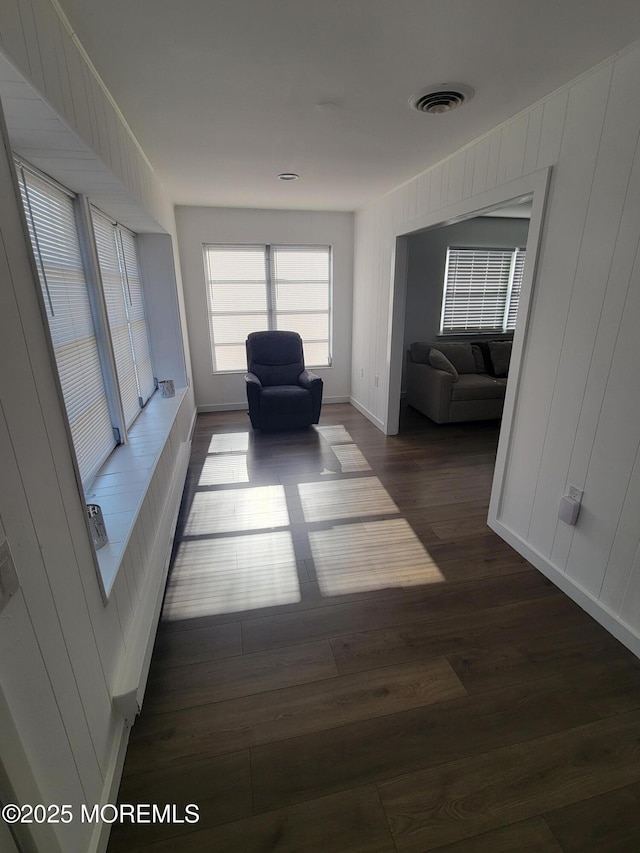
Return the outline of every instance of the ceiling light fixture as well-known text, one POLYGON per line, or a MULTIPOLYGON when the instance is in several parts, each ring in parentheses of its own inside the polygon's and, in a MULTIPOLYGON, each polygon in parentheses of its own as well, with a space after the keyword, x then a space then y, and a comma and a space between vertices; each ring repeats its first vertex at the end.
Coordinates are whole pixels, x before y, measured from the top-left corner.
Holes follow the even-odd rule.
POLYGON ((465 84, 453 83, 445 83, 429 87, 413 95, 409 100, 410 106, 419 112, 431 114, 439 114, 452 111, 471 99, 474 94, 474 90, 465 84))
POLYGON ((295 173, 288 173, 284 172, 286 173, 281 173, 277 176, 279 180, 284 181, 295 181, 299 179, 299 175, 295 173))

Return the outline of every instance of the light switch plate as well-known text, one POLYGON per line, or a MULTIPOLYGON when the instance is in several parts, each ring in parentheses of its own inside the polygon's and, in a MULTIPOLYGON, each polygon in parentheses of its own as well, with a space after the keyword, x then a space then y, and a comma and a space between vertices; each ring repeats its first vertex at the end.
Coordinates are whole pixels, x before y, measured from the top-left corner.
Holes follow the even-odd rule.
POLYGON ((0 612, 2 611, 10 599, 18 590, 20 585, 9 546, 6 540, 0 546, 0 612))

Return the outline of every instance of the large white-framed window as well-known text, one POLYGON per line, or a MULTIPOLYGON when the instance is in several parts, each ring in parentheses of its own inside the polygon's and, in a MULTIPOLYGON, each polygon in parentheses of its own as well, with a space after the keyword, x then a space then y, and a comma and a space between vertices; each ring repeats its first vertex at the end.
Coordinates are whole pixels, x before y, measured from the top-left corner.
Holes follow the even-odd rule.
POLYGON ((245 339, 250 332, 271 329, 296 331, 302 336, 306 364, 310 367, 331 366, 332 251, 329 245, 296 245, 254 244, 250 245, 204 244, 203 248, 213 372, 235 372, 246 370, 245 339))
POLYGON ((485 248, 449 247, 447 251, 440 326, 440 335, 488 332, 506 333, 515 329, 526 254, 525 248, 485 248))
POLYGON ((67 416, 82 485, 86 490, 117 443, 127 442, 127 430, 155 389, 141 279, 133 234, 88 205, 87 200, 74 194, 21 160, 16 159, 17 174, 67 416))

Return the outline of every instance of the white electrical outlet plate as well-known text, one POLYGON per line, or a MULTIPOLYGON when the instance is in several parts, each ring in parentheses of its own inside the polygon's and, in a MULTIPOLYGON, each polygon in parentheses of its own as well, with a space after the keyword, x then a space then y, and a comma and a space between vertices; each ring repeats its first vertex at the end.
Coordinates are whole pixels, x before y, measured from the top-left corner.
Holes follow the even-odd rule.
POLYGON ((567 491, 567 496, 572 499, 581 504, 584 492, 574 485, 569 484, 567 491))

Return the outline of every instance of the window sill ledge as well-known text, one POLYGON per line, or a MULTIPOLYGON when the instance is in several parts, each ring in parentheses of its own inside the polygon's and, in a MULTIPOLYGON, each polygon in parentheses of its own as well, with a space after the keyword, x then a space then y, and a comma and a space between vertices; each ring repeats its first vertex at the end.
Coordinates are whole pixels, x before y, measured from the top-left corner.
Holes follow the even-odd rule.
POLYGON ((162 398, 159 393, 155 393, 128 432, 128 443, 115 448, 99 471, 91 486, 85 494, 87 502, 98 504, 102 510, 108 541, 96 554, 104 596, 106 602, 111 594, 126 547, 150 485, 157 462, 165 445, 182 402, 188 389, 177 389, 174 397, 162 398))

